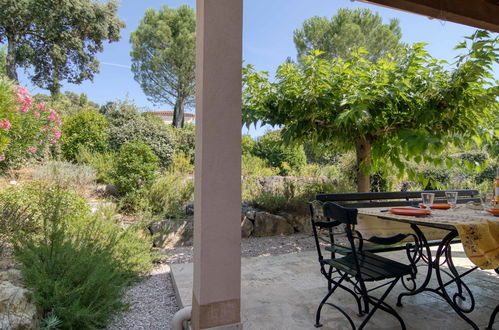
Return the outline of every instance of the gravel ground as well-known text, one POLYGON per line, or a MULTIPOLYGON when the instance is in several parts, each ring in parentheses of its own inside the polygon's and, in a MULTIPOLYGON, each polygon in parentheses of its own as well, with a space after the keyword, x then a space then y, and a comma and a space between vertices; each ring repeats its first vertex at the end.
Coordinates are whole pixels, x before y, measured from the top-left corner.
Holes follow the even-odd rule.
POLYGON ((175 313, 179 308, 175 296, 174 290, 170 276, 170 267, 167 265, 160 265, 153 270, 151 274, 129 289, 125 296, 124 302, 130 304, 129 309, 116 315, 114 324, 110 325, 107 329, 112 330, 160 330, 170 329, 170 321, 175 313))
MULTIPOLYGON (((106 329, 112 330, 163 330, 170 329, 170 322, 174 314, 179 309, 176 299, 170 275, 170 267, 166 264, 155 267, 151 274, 129 289, 124 299, 130 306, 128 310, 116 315, 115 322, 106 329)), ((298 234, 289 236, 280 236, 242 239, 241 252, 243 257, 248 257, 294 253, 311 249, 315 247, 312 235, 298 234)), ((193 247, 181 247, 173 249, 165 249, 164 252, 167 256, 167 263, 188 263, 192 261, 193 247)))

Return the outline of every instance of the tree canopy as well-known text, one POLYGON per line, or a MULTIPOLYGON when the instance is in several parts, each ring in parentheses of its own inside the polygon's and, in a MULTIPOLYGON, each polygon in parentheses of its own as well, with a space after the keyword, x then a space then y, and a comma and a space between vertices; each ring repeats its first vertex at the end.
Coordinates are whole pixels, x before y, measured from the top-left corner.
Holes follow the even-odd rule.
POLYGON ((388 52, 396 52, 400 47, 401 30, 397 19, 391 19, 388 24, 384 24, 382 18, 379 14, 368 9, 347 9, 343 8, 338 10, 337 14, 330 19, 323 17, 316 16, 309 19, 304 22, 301 28, 294 31, 294 41, 298 54, 299 59, 308 55, 310 51, 317 50, 322 51, 321 57, 329 59, 336 57, 345 58, 352 56, 352 49, 363 47, 368 51, 368 58, 375 61, 380 59, 388 52))
POLYGON ((491 136, 499 108, 497 101, 499 89, 491 74, 493 64, 499 60, 498 38, 492 38, 487 32, 478 31, 456 48, 468 50, 467 54, 459 57, 452 70, 445 69, 446 63, 435 59, 426 52, 423 44, 416 44, 403 50, 396 60, 388 56, 374 63, 366 49, 357 49, 347 58, 322 59, 319 52, 304 58, 301 65, 286 63, 278 67, 274 82, 268 80, 265 73, 257 72, 249 65, 244 71, 243 111, 244 121, 247 125, 259 122, 272 125, 282 125, 282 136, 289 142, 304 142, 325 143, 335 147, 355 148, 357 155, 358 177, 358 191, 368 191, 370 187, 368 171, 377 168, 395 167, 402 176, 408 160, 433 162, 438 165, 445 161, 438 155, 449 141, 461 146, 473 141, 479 143, 484 136, 491 136))
POLYGON ((157 12, 153 9, 148 9, 139 26, 131 35, 132 49, 131 53, 132 61, 132 70, 136 81, 140 83, 142 89, 152 102, 159 104, 168 104, 174 108, 173 126, 183 127, 185 106, 192 102, 195 91, 195 15, 193 9, 186 5, 182 5, 177 8, 169 8, 165 5, 157 12))
POLYGON ((10 79, 17 81, 17 67, 31 68, 30 77, 33 83, 42 88, 47 88, 54 94, 58 93, 63 80, 78 84, 87 79, 93 79, 94 74, 99 71, 99 62, 94 56, 103 50, 104 41, 112 42, 120 40, 120 31, 125 25, 117 15, 117 1, 112 0, 107 2, 96 0, 49 0, 45 1, 29 0, 2 0, 0 4, 0 43, 7 43, 8 47, 6 64, 7 74, 10 79))

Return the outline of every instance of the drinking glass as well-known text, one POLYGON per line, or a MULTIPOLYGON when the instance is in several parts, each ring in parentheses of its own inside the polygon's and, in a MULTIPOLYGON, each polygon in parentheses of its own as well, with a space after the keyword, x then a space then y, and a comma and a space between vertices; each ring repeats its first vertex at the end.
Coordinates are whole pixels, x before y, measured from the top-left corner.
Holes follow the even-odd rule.
POLYGON ((482 206, 484 209, 488 209, 493 207, 492 200, 493 202, 493 193, 487 192, 482 192, 484 193, 480 193, 480 198, 482 206))
POLYGON ((421 194, 422 198, 422 203, 425 207, 425 209, 429 210, 433 203, 435 195, 434 193, 423 193, 421 194))
POLYGON ((450 206, 451 210, 454 210, 457 206, 457 204, 458 192, 452 191, 446 191, 445 194, 447 201, 450 206))

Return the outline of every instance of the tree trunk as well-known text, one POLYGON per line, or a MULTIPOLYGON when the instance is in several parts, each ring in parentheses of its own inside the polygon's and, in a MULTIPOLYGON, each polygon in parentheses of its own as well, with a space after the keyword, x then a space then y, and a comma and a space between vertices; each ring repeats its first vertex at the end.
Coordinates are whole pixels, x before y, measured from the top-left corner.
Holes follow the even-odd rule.
POLYGON ((16 69, 16 63, 15 52, 17 44, 17 36, 13 35, 9 35, 7 36, 8 44, 8 48, 6 62, 6 73, 8 78, 18 83, 18 77, 16 69))
POLYGON ((58 75, 58 71, 57 67, 55 67, 52 73, 52 81, 49 83, 48 88, 50 92, 53 99, 58 99, 58 98, 60 95, 60 90, 61 86, 58 75))
POLYGON ((182 98, 178 97, 176 100, 174 112, 172 125, 178 128, 182 128, 184 124, 184 108, 185 106, 182 98))
POLYGON ((371 146, 370 141, 364 138, 360 138, 356 140, 356 148, 357 170, 357 192, 370 192, 371 189, 370 174, 368 170, 371 164, 371 146))

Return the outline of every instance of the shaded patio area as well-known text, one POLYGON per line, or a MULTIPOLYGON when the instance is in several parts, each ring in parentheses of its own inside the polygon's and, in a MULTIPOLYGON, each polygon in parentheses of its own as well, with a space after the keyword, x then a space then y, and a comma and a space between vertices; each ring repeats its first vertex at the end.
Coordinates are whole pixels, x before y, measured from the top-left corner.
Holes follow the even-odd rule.
MULTIPOLYGON (((320 300, 326 292, 326 281, 320 273, 315 249, 307 251, 270 256, 248 257, 242 258, 242 287, 241 314, 244 329, 313 329, 315 312, 320 300)), ((469 325, 460 319, 442 298, 432 294, 423 293, 416 296, 403 298, 404 307, 396 307, 397 294, 406 290, 398 283, 386 301, 398 311, 404 320, 408 329, 448 329, 459 330, 469 329, 469 325)), ((486 327, 490 315, 497 302, 498 279, 494 272, 478 270, 465 277, 465 282, 470 285, 476 300, 476 306, 471 318, 482 328, 486 327)), ((192 263, 170 265, 178 302, 182 306, 191 305, 192 293, 192 263)), ((322 316, 323 329, 350 329, 347 320, 338 312, 329 307, 325 307, 322 316)), ((378 311, 366 328, 371 329, 400 329, 399 322, 386 312, 378 311)), ((348 306, 347 310, 352 316, 357 325, 361 323, 362 318, 355 316, 355 306, 353 298, 340 290, 330 299, 344 306, 348 306)), ((453 245, 454 263, 461 271, 473 266, 462 250, 461 245, 453 245)), ((386 256, 406 263, 404 252, 388 252, 386 256)))

